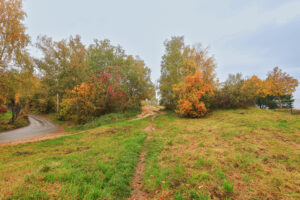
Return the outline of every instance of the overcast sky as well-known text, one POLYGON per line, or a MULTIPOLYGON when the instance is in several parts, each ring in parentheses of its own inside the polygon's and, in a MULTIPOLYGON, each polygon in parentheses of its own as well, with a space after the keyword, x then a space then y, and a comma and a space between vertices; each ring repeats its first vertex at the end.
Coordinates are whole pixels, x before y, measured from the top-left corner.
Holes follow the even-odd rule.
MULTIPOLYGON (((69 36, 79 34, 85 44, 90 44, 95 39, 110 39, 113 45, 120 44, 128 54, 138 55, 152 71, 152 80, 156 81, 160 75, 160 63, 164 50, 163 42, 173 36, 184 36, 186 44, 200 43, 210 47, 210 54, 214 56, 217 64, 217 75, 222 81, 231 73, 242 72, 246 77, 255 74, 262 78, 277 65, 294 77, 300 80, 300 0, 187 0, 51 0, 24 0, 24 7, 27 14, 26 23, 28 33, 34 42, 38 35, 46 35, 51 37, 55 40, 60 40, 69 36)), ((294 96, 300 100, 300 87, 294 96)))

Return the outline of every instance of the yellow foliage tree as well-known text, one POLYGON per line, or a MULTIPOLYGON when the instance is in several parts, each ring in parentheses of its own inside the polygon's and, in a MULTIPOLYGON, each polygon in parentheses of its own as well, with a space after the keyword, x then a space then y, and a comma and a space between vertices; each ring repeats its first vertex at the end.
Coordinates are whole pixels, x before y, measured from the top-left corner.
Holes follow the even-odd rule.
POLYGON ((70 91, 68 91, 67 96, 63 101, 62 103, 62 107, 60 111, 60 116, 65 119, 72 118, 76 121, 80 123, 81 123, 85 122, 91 119, 96 109, 95 104, 95 99, 97 99, 96 94, 96 89, 94 85, 86 82, 84 82, 79 85, 74 87, 74 89, 70 91))
POLYGON ((22 50, 26 47, 29 41, 29 37, 25 32, 25 27, 23 23, 22 23, 26 14, 22 9, 22 0, 0 0, 0 69, 6 68, 8 64, 22 54, 22 50))
POLYGON ((242 90, 245 90, 249 95, 250 96, 258 97, 261 96, 265 96, 266 92, 264 85, 264 81, 260 79, 255 75, 252 76, 252 77, 244 81, 242 86, 242 90))
POLYGON ((282 71, 279 67, 275 67, 268 75, 268 77, 264 85, 264 93, 268 96, 273 96, 277 98, 279 103, 280 108, 282 108, 281 96, 287 95, 291 95, 296 89, 298 85, 298 80, 292 77, 288 74, 282 71))
POLYGON ((215 71, 216 65, 215 67, 214 58, 209 56, 208 55, 208 51, 207 49, 203 49, 200 44, 199 44, 192 47, 189 46, 184 49, 184 57, 182 70, 184 77, 194 74, 198 71, 202 72, 201 73, 201 78, 206 82, 212 85, 215 85, 215 75, 216 77, 215 71))

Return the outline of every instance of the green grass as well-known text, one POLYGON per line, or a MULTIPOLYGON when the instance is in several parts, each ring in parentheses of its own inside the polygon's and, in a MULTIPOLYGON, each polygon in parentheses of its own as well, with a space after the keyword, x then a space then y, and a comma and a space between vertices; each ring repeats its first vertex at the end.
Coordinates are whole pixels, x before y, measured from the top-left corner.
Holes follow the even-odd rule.
POLYGON ((44 115, 46 117, 52 121, 54 123, 65 127, 65 131, 70 132, 75 132, 83 130, 92 129, 101 126, 119 122, 127 120, 132 118, 136 116, 141 113, 141 110, 137 109, 138 110, 131 110, 123 112, 117 113, 112 113, 100 116, 89 122, 85 124, 79 125, 74 124, 72 121, 64 121, 58 120, 57 115, 56 113, 52 113, 44 115))
POLYGON ((82 132, 83 133, 40 142, 23 144, 15 146, 0 147, 0 199, 127 199, 130 195, 131 188, 130 184, 140 152, 147 134, 143 130, 149 123, 149 119, 135 121, 125 121, 82 132))
POLYGON ((27 115, 23 115, 18 117, 16 121, 12 124, 9 123, 11 119, 12 115, 13 114, 9 111, 3 114, 0 114, 0 132, 19 128, 29 125, 29 121, 27 115))
POLYGON ((140 114, 141 111, 139 110, 132 110, 134 111, 129 111, 118 113, 112 113, 104 115, 101 116, 93 120, 92 121, 82 125, 77 125, 71 126, 66 129, 66 131, 83 130, 89 129, 105 125, 122 121, 127 120, 134 117, 139 114, 140 114))
POLYGON ((0 113, 0 122, 6 122, 10 120, 12 115, 12 113, 11 112, 7 112, 3 114, 0 113))
POLYGON ((151 199, 266 199, 299 199, 299 181, 300 173, 299 169, 300 157, 299 145, 300 141, 300 116, 292 115, 288 113, 252 108, 248 109, 224 110, 215 111, 204 119, 190 119, 178 118, 173 112, 155 118, 155 130, 152 134, 152 139, 147 143, 149 151, 146 161, 146 168, 143 182, 145 190, 150 193, 151 199))
POLYGON ((130 117, 122 117, 117 114, 104 116, 86 125, 74 128, 74 130, 83 130, 76 134, 46 141, 10 146, 0 147, 0 199, 129 199, 132 188, 131 182, 141 149, 146 150, 146 164, 142 183, 144 191, 148 193, 150 199, 172 199, 183 200, 198 199, 202 200, 217 199, 299 199, 300 155, 299 145, 300 141, 300 116, 290 114, 286 112, 277 112, 252 108, 250 109, 222 110, 216 111, 202 119, 189 119, 179 118, 172 112, 157 116, 154 120, 154 130, 146 143, 147 133, 143 130, 151 123, 151 118, 134 121, 125 120, 130 117))
POLYGON ((233 193, 234 183, 229 180, 225 180, 223 184, 223 188, 224 192, 229 194, 233 193))

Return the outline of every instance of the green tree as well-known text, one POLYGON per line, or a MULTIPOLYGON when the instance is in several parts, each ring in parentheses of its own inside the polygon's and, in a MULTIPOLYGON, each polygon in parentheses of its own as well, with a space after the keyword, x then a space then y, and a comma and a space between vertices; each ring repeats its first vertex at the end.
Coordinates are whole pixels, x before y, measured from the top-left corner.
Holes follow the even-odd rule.
MULTIPOLYGON (((169 109, 175 109, 178 101, 178 94, 175 94, 173 88, 176 85, 184 81, 185 78, 193 75, 197 72, 201 72, 201 78, 205 83, 210 85, 214 90, 215 84, 215 67, 214 58, 209 56, 207 49, 203 49, 200 44, 192 46, 185 46, 183 37, 172 37, 171 40, 165 42, 165 48, 166 46, 165 54, 162 58, 161 67, 161 76, 159 81, 160 97, 160 103, 165 106, 169 109)), ((205 103, 208 105, 208 102, 205 103)))
POLYGON ((79 35, 72 37, 68 40, 62 40, 55 43, 52 39, 45 36, 39 38, 37 46, 41 51, 43 55, 43 59, 36 59, 36 65, 40 70, 42 74, 42 82, 48 85, 50 94, 50 96, 56 96, 57 113, 60 109, 60 100, 67 90, 71 90, 77 85, 84 81, 87 76, 88 69, 86 63, 86 51, 85 47, 82 43, 79 35))
POLYGON ((227 80, 218 87, 214 95, 211 100, 211 104, 212 108, 246 108, 250 106, 254 106, 257 96, 257 91, 255 86, 254 88, 254 92, 252 86, 250 89, 248 86, 248 81, 246 85, 241 73, 234 74, 236 75, 231 74, 229 75, 227 80))
POLYGON ((63 97, 60 114, 63 119, 71 119, 79 123, 83 123, 93 118, 101 115, 107 113, 123 111, 127 109, 140 108, 142 100, 151 99, 154 94, 154 86, 151 81, 150 76, 151 71, 150 70, 141 59, 125 54, 125 51, 119 46, 115 46, 111 45, 109 40, 105 40, 101 41, 95 40, 95 43, 90 45, 87 51, 86 62, 87 76, 85 80, 71 89, 68 89, 66 93, 63 97))
POLYGON ((143 61, 138 58, 139 59, 135 59, 131 56, 128 56, 126 60, 127 65, 124 65, 123 74, 125 80, 127 80, 123 82, 125 90, 125 94, 127 95, 128 101, 128 107, 140 107, 141 105, 141 101, 144 100, 150 100, 155 94, 155 89, 153 84, 151 80, 151 70, 147 67, 145 65, 144 61, 143 61))
POLYGON ((184 43, 184 38, 182 37, 172 37, 171 40, 167 40, 164 42, 165 48, 165 53, 162 58, 161 65, 161 75, 159 80, 159 84, 160 104, 161 104, 165 106, 169 109, 175 109, 177 100, 174 94, 173 89, 173 84, 177 84, 181 81, 183 77, 182 68, 184 64, 184 56, 183 54, 185 46, 184 43))
MULTIPOLYGON (((131 107, 139 107, 141 100, 151 99, 154 94, 154 86, 150 79, 151 71, 145 64, 141 59, 125 54, 125 51, 119 46, 115 46, 111 45, 109 40, 102 40, 104 41, 95 40, 95 43, 89 46, 87 60, 88 60, 89 72, 91 74, 96 74, 105 70, 109 66, 118 66, 118 72, 123 80, 119 83, 127 99, 126 104, 122 105, 123 108, 123 109, 131 107)), ((119 109, 121 105, 118 105, 119 109)))

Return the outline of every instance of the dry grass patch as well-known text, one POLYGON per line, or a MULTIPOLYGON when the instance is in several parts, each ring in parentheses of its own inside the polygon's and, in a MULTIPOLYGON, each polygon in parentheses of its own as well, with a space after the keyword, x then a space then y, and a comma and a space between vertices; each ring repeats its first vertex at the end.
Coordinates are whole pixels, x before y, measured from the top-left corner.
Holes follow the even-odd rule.
POLYGON ((153 149, 148 156, 144 181, 145 189, 151 194, 153 199, 236 199, 298 199, 300 188, 299 183, 300 173, 299 169, 300 155, 299 143, 300 133, 300 117, 286 113, 282 113, 256 109, 247 109, 218 111, 202 119, 181 119, 170 113, 165 116, 161 116, 156 119, 152 142, 148 148, 153 149))

